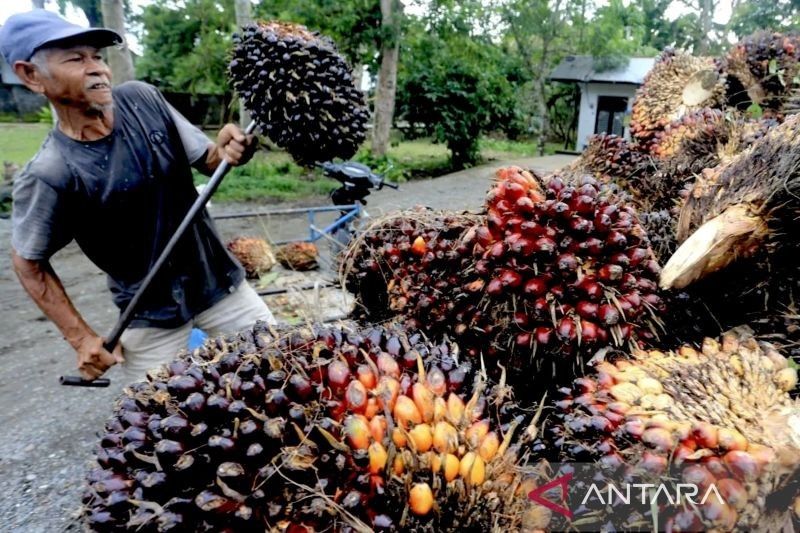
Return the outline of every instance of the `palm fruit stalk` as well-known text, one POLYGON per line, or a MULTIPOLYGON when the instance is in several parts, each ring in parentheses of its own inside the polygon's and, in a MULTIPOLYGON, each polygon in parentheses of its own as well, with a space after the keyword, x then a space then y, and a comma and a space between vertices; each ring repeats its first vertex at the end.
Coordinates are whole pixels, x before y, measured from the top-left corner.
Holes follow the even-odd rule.
POLYGON ((797 258, 800 246, 798 220, 800 189, 800 118, 792 116, 782 124, 769 130, 764 137, 727 163, 703 173, 696 183, 681 212, 677 234, 680 246, 666 265, 660 283, 666 289, 685 289, 702 301, 723 329, 744 322, 749 323, 761 333, 775 334, 786 331, 786 343, 797 336, 797 315, 798 275, 797 258))
POLYGON ((362 320, 382 320, 398 314, 408 317, 408 327, 422 327, 423 321, 426 332, 436 335, 446 332, 453 315, 468 305, 477 303, 474 293, 463 290, 461 272, 472 264, 471 252, 463 243, 463 235, 473 226, 485 221, 485 216, 467 213, 456 213, 419 208, 388 214, 375 220, 356 237, 343 255, 340 272, 346 287, 358 297, 357 312, 362 320))
POLYGON ((270 246, 264 239, 248 237, 238 237, 227 243, 227 248, 236 258, 244 268, 248 278, 256 279, 273 268, 276 262, 276 258, 270 246))
POLYGON ((503 386, 490 387, 467 361, 458 364, 456 347, 449 343, 434 344, 402 328, 309 327, 277 333, 260 323, 251 330, 207 341, 204 347, 169 364, 149 379, 126 388, 101 436, 96 467, 88 473, 84 504, 86 525, 96 531, 213 531, 224 530, 249 531, 393 531, 530 530, 525 521, 541 529, 541 512, 530 507, 525 490, 533 480, 528 468, 518 464, 517 426, 521 416, 503 386))
POLYGON ((659 57, 654 66, 644 79, 643 84, 637 91, 633 105, 630 127, 631 135, 642 144, 650 143, 656 134, 671 122, 680 118, 688 112, 702 108, 713 108, 721 105, 725 95, 725 81, 714 63, 708 59, 695 57, 685 52, 667 49, 659 57))
POLYGON ((354 84, 351 69, 339 53, 331 40, 296 24, 271 21, 249 24, 233 37, 234 46, 228 70, 233 87, 244 100, 246 106, 267 136, 280 147, 286 149, 298 163, 310 166, 317 162, 338 158, 349 159, 364 140, 368 115, 363 94, 354 84))
POLYGON ((776 114, 776 118, 781 118, 785 106, 799 85, 795 80, 800 71, 800 36, 766 31, 760 31, 743 39, 731 48, 725 59, 725 68, 732 82, 733 91, 729 91, 729 105, 746 108, 752 103, 758 104, 763 110, 776 114))
MULTIPOLYGON (((778 531, 790 517, 792 503, 800 488, 800 404, 786 393, 797 383, 797 373, 780 353, 768 343, 758 342, 747 327, 726 332, 720 340, 706 338, 699 350, 685 345, 675 352, 639 352, 634 360, 602 361, 590 373, 564 388, 555 404, 555 423, 544 433, 553 441, 547 446, 537 443, 538 448, 557 455, 561 461, 593 462, 594 482, 615 484, 619 488, 625 483, 690 483, 699 488, 698 502, 713 483, 721 497, 710 496, 702 506, 672 505, 662 497, 657 508, 657 522, 668 531, 778 531)), ((610 506, 592 504, 591 500, 574 519, 585 523, 610 524, 619 530, 651 530, 654 526, 653 508, 634 505, 612 510, 610 506)))
POLYGON ((509 167, 498 171, 495 184, 487 196, 487 225, 476 227, 467 238, 476 261, 467 285, 480 288, 482 300, 472 314, 457 318, 462 326, 455 326, 456 339, 467 349, 493 356, 505 351, 513 356, 502 364, 524 369, 527 376, 543 360, 555 366, 579 366, 582 360, 604 347, 618 347, 656 339, 660 315, 666 310, 656 284, 660 271, 634 209, 619 202, 615 187, 600 184, 592 177, 586 176, 573 185, 554 178, 545 183, 519 168, 509 167))

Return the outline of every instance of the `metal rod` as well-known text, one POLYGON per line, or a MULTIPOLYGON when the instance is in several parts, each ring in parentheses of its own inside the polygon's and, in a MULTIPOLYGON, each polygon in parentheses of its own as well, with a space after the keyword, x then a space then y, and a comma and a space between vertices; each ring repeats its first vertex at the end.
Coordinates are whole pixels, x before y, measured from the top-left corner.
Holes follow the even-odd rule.
MULTIPOLYGON (((155 262, 141 283, 137 291, 120 316, 114 327, 106 338, 103 346, 109 352, 113 351, 125 329, 130 325, 142 297, 171 254, 178 242, 193 223, 198 214, 204 209, 208 201, 216 190, 229 169, 227 161, 223 160, 212 175, 207 185, 195 201, 155 262)), ((107 385, 92 385, 99 380, 90 381, 78 376, 63 376, 58 379, 62 385, 81 386, 97 386, 102 387, 107 385)), ((255 130, 256 122, 252 121, 244 131, 245 135, 249 135, 255 130)))
POLYGON ((253 211, 239 213, 212 215, 213 220, 219 220, 245 218, 254 217, 299 214, 305 214, 311 211, 316 212, 341 211, 346 211, 361 207, 359 204, 352 204, 348 205, 326 206, 315 207, 278 209, 273 210, 253 211))
POLYGON ((257 291, 257 294, 261 296, 268 296, 284 294, 292 290, 302 291, 305 290, 310 290, 316 288, 338 288, 339 284, 336 282, 324 282, 317 284, 309 284, 284 288, 262 289, 257 291))

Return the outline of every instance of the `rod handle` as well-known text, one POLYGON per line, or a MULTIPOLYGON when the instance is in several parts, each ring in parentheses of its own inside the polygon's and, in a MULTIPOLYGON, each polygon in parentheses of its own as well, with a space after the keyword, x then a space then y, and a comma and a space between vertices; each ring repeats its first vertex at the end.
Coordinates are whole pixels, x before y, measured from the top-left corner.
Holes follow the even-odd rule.
POLYGON ((110 386, 110 380, 107 378, 98 378, 94 380, 88 380, 79 376, 59 376, 59 382, 61 386, 89 387, 101 388, 110 386))

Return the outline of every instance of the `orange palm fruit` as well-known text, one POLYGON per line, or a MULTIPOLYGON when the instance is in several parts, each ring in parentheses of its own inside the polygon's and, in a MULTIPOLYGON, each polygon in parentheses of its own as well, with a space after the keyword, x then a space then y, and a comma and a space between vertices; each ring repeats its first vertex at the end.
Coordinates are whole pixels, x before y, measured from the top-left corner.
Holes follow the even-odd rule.
POLYGON ((432 491, 430 487, 427 483, 418 483, 413 486, 409 492, 409 507, 413 513, 419 516, 424 516, 428 514, 433 507, 434 500, 432 491))

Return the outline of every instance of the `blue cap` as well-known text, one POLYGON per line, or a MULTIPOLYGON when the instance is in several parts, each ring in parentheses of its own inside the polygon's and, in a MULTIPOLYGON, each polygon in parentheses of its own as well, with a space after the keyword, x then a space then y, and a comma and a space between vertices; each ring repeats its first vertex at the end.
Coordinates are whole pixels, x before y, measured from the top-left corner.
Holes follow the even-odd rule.
POLYGON ((35 9, 28 12, 10 16, 0 30, 0 51, 9 65, 13 65, 17 61, 28 61, 36 51, 42 48, 59 44, 62 40, 64 45, 77 45, 82 44, 94 46, 100 48, 124 42, 118 33, 104 28, 84 28, 67 21, 55 13, 42 9, 35 9))

